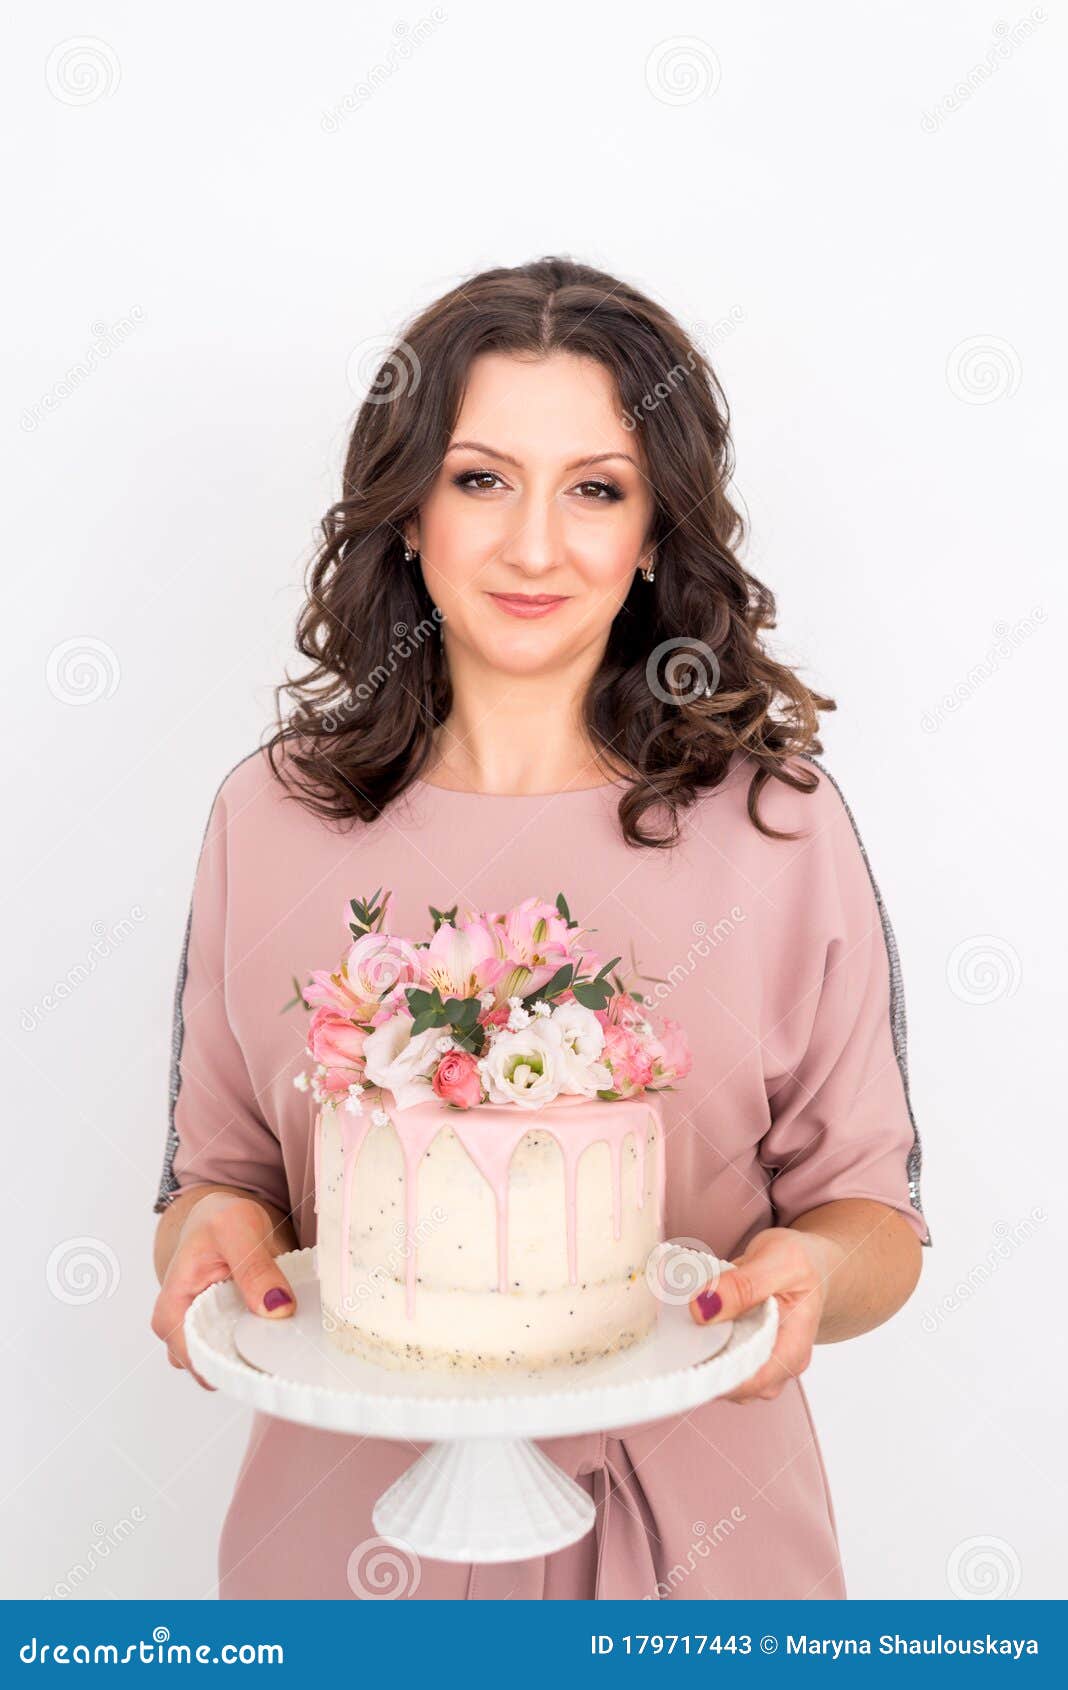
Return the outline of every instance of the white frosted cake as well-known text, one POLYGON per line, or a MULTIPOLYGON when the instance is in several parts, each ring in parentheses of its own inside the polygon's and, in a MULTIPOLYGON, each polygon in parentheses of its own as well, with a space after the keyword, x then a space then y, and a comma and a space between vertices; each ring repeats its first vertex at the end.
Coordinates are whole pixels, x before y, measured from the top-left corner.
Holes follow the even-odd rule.
POLYGON ((433 1095, 401 1109, 387 1089, 376 1112, 351 1113, 329 1102, 321 1106, 315 1125, 315 1171, 319 1272, 325 1329, 341 1348, 395 1368, 532 1369, 584 1362, 625 1348, 649 1333, 658 1304, 645 1276, 646 1261, 663 1234, 664 1140, 661 1106, 652 1093, 610 1100, 561 1094, 537 1109, 490 1103, 457 1110, 433 1095))

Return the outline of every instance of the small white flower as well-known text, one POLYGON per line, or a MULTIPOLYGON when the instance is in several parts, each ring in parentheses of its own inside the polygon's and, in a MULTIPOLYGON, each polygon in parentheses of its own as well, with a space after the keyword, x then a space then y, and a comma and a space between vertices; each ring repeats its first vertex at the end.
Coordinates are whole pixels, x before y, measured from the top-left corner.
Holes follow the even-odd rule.
POLYGON ((351 1087, 344 1106, 347 1113, 358 1116, 363 1114, 363 1105, 358 1095, 355 1095, 351 1087))
POLYGON ((545 999, 540 999, 535 1001, 533 1008, 534 1015, 540 1018, 551 1016, 552 1010, 551 1006, 545 999))
POLYGON ((522 1030, 532 1019, 530 1012, 522 1007, 520 1000, 511 1000, 515 1006, 511 1008, 507 1022, 508 1029, 514 1032, 522 1030))
POLYGON ((348 1096, 361 1096, 365 1089, 364 1083, 354 1082, 348 1088, 348 1096))
POLYGON ((435 1041, 435 1048, 440 1052, 444 1054, 454 1047, 455 1041, 450 1035, 443 1035, 435 1041))
POLYGON ((321 1063, 316 1068, 316 1074, 321 1077, 327 1075, 327 1067, 321 1063))
POLYGON ((296 1089, 305 1094, 309 1088, 309 1079, 306 1071, 301 1071, 293 1077, 293 1084, 296 1089))
POLYGON ((479 1005, 482 1010, 487 1012, 493 1008, 495 1003, 495 993, 491 990, 487 989, 480 994, 478 998, 479 1005))
POLYGON ((376 1107, 372 1113, 372 1121, 375 1125, 380 1126, 388 1124, 390 1119, 388 1113, 380 1107, 376 1107))
POLYGON ((515 995, 507 999, 509 1007, 513 1009, 522 1006, 522 1000, 521 996, 515 995))

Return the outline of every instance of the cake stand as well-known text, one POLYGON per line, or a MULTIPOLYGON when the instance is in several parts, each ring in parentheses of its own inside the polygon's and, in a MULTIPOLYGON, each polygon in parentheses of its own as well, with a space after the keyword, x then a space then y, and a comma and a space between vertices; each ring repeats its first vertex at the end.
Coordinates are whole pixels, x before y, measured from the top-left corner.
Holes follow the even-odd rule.
MULTIPOLYGON (((231 1280, 215 1283, 198 1296, 186 1314, 185 1329, 192 1366, 208 1383, 268 1414, 332 1432, 424 1442, 431 1445, 381 1496, 371 1516, 377 1534, 422 1556, 457 1562, 505 1562, 551 1553, 576 1541, 593 1527, 596 1509, 588 1494, 532 1441, 637 1425, 680 1413, 735 1389, 770 1357, 778 1325, 778 1305, 773 1297, 733 1322, 701 1328, 691 1319, 684 1294, 660 1306, 656 1328, 646 1339, 615 1356, 576 1366, 502 1374, 392 1370, 337 1350, 323 1330, 315 1248, 285 1253, 277 1259, 297 1297, 297 1313, 284 1320, 249 1314, 231 1280)), ((728 1265, 705 1253, 690 1252, 709 1274, 728 1265)))

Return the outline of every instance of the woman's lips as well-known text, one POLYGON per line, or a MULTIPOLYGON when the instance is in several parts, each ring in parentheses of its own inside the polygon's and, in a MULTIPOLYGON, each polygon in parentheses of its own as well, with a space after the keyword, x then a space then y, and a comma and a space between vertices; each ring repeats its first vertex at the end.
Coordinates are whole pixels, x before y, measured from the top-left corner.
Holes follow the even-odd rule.
POLYGON ((545 616, 567 601, 566 596, 540 594, 536 595, 510 594, 492 592, 488 595, 507 613, 523 618, 535 618, 545 616))

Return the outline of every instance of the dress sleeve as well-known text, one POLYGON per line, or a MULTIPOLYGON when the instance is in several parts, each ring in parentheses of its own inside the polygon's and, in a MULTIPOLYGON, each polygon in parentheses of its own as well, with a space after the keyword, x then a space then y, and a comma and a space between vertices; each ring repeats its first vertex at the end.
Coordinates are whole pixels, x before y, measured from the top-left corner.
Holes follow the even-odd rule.
POLYGON ((902 1212, 924 1245, 932 1243, 920 1200, 920 1142, 909 1097, 903 984, 894 936, 853 817, 836 786, 824 772, 826 816, 818 825, 818 866, 810 891, 809 915, 823 933, 819 974, 798 1010, 808 1031, 803 1050, 769 1094, 771 1124, 760 1143, 760 1161, 770 1173, 770 1195, 777 1224, 788 1225, 804 1212, 835 1199, 863 1197, 902 1212))
POLYGON ((234 1185, 288 1211, 289 1204, 280 1143, 263 1118, 227 1008, 226 947, 229 866, 225 783, 213 802, 198 861, 175 989, 167 1143, 155 1211, 160 1214, 180 1191, 202 1184, 234 1185))

